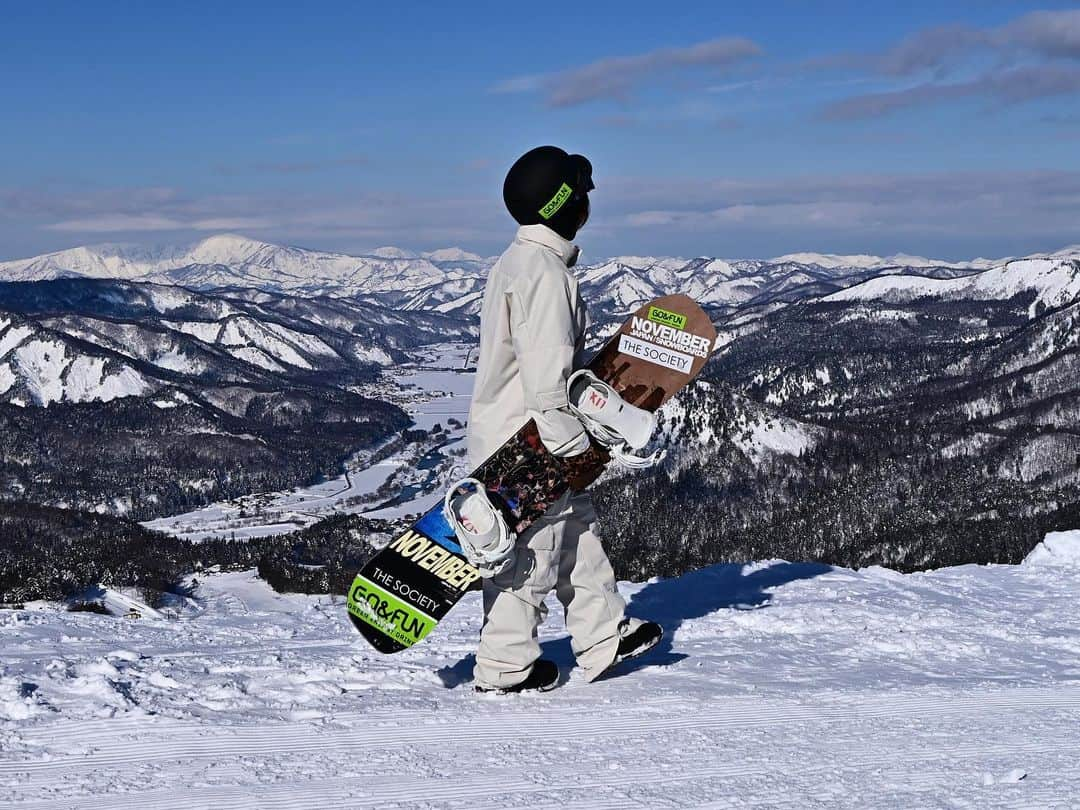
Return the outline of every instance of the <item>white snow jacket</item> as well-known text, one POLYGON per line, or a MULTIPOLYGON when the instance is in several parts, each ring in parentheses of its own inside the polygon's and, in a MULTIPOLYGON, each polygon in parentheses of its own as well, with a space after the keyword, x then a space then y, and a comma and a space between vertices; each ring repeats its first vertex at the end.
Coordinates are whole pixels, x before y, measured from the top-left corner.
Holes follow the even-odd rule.
POLYGON ((580 362, 588 320, 576 279, 569 271, 579 252, 574 245, 544 225, 520 226, 513 242, 489 272, 481 314, 480 347, 476 379, 469 417, 468 444, 470 465, 474 467, 489 456, 531 417, 536 421, 543 444, 556 455, 571 456, 587 451, 590 442, 581 422, 567 410, 566 380, 580 362))

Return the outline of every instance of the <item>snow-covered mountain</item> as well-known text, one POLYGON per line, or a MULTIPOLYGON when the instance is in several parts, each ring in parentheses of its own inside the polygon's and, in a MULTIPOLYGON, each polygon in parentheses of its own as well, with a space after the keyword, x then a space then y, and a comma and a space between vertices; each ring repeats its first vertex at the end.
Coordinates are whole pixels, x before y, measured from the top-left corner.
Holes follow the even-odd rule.
MULTIPOLYGON (((259 374, 335 373, 358 364, 388 365, 401 357, 399 350, 432 341, 456 340, 473 333, 488 260, 454 248, 418 256, 393 248, 380 248, 375 256, 356 257, 278 246, 234 236, 219 236, 184 249, 81 248, 0 266, 2 276, 29 278, 84 276, 138 279, 134 282, 70 278, 0 285, 0 348, 0 399, 25 404, 90 401, 152 394, 183 373, 217 379, 255 379, 259 374), (338 294, 319 297, 314 290, 330 287, 338 294)), ((1030 315, 1080 299, 1080 255, 1067 248, 1049 257, 1012 260, 979 272, 968 266, 937 264, 916 257, 876 257, 800 254, 767 261, 622 256, 578 269, 583 293, 597 319, 613 321, 647 300, 681 290, 716 311, 725 343, 753 330, 757 319, 801 301, 864 305, 842 317, 886 317, 899 305, 920 301, 1004 301, 1027 291, 1030 315), (892 262, 901 258, 911 262, 902 268, 892 262)))
POLYGON ((355 256, 278 245, 224 233, 185 247, 146 248, 123 245, 80 247, 22 260, 0 262, 0 281, 40 281, 74 276, 145 281, 201 289, 248 287, 277 291, 344 296, 377 293, 396 293, 403 296, 436 283, 478 276, 488 265, 484 259, 460 250, 437 251, 422 257, 396 248, 379 248, 369 255, 355 256))
MULTIPOLYGON (((75 276, 145 281, 197 289, 248 288, 287 293, 341 297, 365 296, 383 305, 410 310, 425 309, 465 316, 478 313, 483 280, 493 260, 454 247, 420 254, 394 247, 384 247, 356 256, 275 244, 224 233, 187 246, 145 247, 110 245, 79 247, 27 259, 0 262, 0 281, 36 281, 75 276)), ((724 307, 780 296, 805 285, 818 285, 817 294, 825 294, 881 273, 906 273, 950 278, 995 266, 993 261, 952 262, 902 255, 887 257, 801 253, 764 260, 727 260, 713 257, 679 258, 620 256, 585 265, 579 270, 589 302, 602 310, 622 314, 659 295, 682 291, 707 306, 724 307)))
POLYGON ((286 485, 338 470, 342 458, 407 426, 408 418, 383 395, 379 386, 380 368, 403 360, 405 350, 455 333, 467 341, 475 326, 433 312, 403 313, 356 300, 295 297, 269 293, 207 294, 174 287, 114 280, 62 279, 3 285, 0 318, 0 491, 40 502, 150 517, 210 497, 229 497, 265 488, 271 479, 286 485))
POLYGON ((826 301, 874 301, 888 303, 909 303, 923 298, 945 301, 974 300, 1004 300, 1024 292, 1031 292, 1034 296, 1031 306, 1033 312, 1040 306, 1050 308, 1066 305, 1076 300, 1080 293, 1080 258, 1057 257, 1014 260, 976 274, 952 279, 939 279, 907 275, 881 276, 824 297, 826 301))
POLYGON ((913 268, 943 267, 962 270, 971 270, 986 269, 1005 260, 979 258, 962 262, 952 262, 900 253, 889 257, 882 257, 863 254, 845 255, 802 252, 788 254, 771 259, 771 263, 794 263, 812 265, 828 269, 847 268, 857 268, 867 270, 881 270, 904 267, 913 268))
POLYGON ((214 385, 291 385, 317 374, 323 381, 347 383, 353 375, 370 376, 364 369, 392 364, 403 357, 401 350, 447 337, 466 338, 475 333, 475 326, 436 312, 403 313, 352 300, 295 297, 279 294, 217 295, 157 284, 59 278, 50 282, 8 284, 0 295, 0 402, 46 406, 54 402, 107 401, 124 396, 144 396, 177 387, 196 399, 214 385))

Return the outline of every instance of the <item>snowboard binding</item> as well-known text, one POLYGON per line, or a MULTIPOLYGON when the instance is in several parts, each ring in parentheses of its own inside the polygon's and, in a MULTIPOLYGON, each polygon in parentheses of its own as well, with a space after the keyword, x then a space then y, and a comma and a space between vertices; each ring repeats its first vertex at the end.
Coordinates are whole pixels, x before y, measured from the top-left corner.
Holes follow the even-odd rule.
POLYGON ((474 478, 468 477, 458 481, 448 489, 443 506, 444 515, 453 530, 466 557, 480 572, 482 577, 492 577, 507 569, 512 563, 515 550, 516 534, 510 530, 502 513, 489 499, 483 483, 474 478))
POLYGON ((590 370, 582 369, 573 373, 567 381, 567 394, 569 409, 583 424, 590 435, 600 444, 609 450, 613 459, 624 467, 640 469, 654 465, 662 456, 658 451, 647 456, 635 455, 629 451, 638 451, 646 447, 655 427, 655 414, 624 401, 614 388, 601 380, 590 370))

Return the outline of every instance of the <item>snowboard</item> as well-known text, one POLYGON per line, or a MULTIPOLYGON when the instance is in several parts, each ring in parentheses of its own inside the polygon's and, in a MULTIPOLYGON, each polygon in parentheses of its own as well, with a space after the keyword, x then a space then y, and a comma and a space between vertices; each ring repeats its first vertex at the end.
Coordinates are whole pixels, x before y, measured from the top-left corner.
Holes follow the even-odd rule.
MULTIPOLYGON (((441 500, 379 552, 358 572, 347 594, 348 615, 356 628, 375 649, 385 654, 399 652, 423 640, 468 589, 479 587, 480 573, 467 560, 443 512, 441 500)), ((717 334, 707 314, 686 295, 670 295, 656 299, 637 310, 592 358, 587 367, 630 403, 653 412, 698 375, 711 353, 717 334)), ((569 489, 580 490, 599 478, 609 457, 604 450, 565 460, 550 454, 543 445, 534 421, 530 420, 470 475, 484 484, 491 502, 502 510, 508 526, 520 535, 569 489)))

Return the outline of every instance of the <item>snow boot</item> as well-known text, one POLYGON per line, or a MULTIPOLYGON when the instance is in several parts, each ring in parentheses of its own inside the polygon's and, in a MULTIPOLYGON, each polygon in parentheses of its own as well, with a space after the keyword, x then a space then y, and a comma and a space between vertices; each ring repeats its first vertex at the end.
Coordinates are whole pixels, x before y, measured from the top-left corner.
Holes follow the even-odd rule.
POLYGON ((622 662, 642 655, 657 645, 663 637, 663 628, 655 622, 644 622, 634 631, 621 639, 618 645, 616 656, 612 664, 614 666, 622 662))
POLYGON ((557 665, 547 659, 540 659, 535 662, 529 675, 524 681, 508 687, 494 688, 476 686, 476 692, 488 694, 514 694, 527 691, 535 691, 544 692, 553 689, 558 683, 560 673, 557 665))

